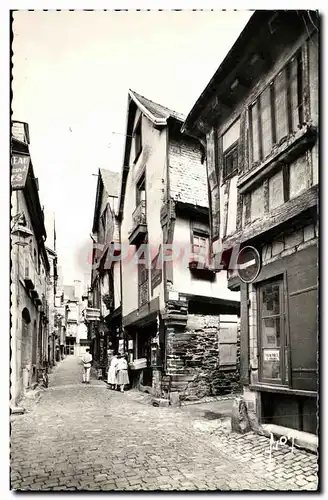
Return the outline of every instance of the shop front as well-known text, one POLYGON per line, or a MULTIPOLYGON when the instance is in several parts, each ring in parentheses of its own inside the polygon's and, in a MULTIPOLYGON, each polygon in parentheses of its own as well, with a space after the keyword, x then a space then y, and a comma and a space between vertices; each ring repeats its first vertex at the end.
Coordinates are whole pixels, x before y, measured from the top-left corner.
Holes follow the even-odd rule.
MULTIPOLYGON (((272 259, 272 248, 276 248, 276 241, 272 242, 270 253, 267 244, 263 255, 263 266, 256 280, 250 284, 242 283, 242 326, 244 335, 248 330, 248 346, 243 342, 243 353, 247 347, 250 354, 249 364, 250 370, 247 375, 249 386, 245 384, 245 396, 249 399, 256 395, 255 402, 259 418, 262 423, 274 424, 316 434, 317 430, 318 314, 318 251, 316 237, 304 242, 295 230, 293 234, 284 236, 285 242, 291 239, 299 241, 298 249, 283 254, 282 258, 272 259)), ((309 233, 307 228, 303 234, 309 233)))
POLYGON ((141 325, 135 324, 125 328, 125 342, 128 354, 131 382, 132 387, 138 388, 144 391, 150 392, 154 394, 158 391, 158 386, 160 379, 160 374, 162 370, 161 353, 164 345, 163 340, 160 335, 159 321, 159 317, 156 315, 148 319, 148 322, 141 325))

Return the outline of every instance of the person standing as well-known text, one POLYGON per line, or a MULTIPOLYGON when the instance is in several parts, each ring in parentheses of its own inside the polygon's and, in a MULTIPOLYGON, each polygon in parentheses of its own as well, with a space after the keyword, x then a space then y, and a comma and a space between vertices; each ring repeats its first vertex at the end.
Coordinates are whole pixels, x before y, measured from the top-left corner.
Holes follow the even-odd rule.
POLYGON ((124 392, 124 386, 128 384, 129 384, 128 369, 128 364, 126 359, 119 352, 117 359, 116 369, 117 373, 117 385, 121 387, 121 392, 124 392))
POLYGON ((108 380, 108 375, 112 359, 114 355, 114 351, 111 346, 110 346, 107 351, 107 368, 106 372, 107 382, 108 380))
POLYGON ((89 348, 86 348, 86 352, 83 357, 82 359, 83 365, 83 370, 82 383, 90 384, 90 375, 92 359, 93 359, 89 348))
POLYGON ((118 363, 117 353, 114 353, 110 362, 108 373, 107 382, 108 383, 110 388, 112 389, 117 388, 116 369, 117 361, 118 363))

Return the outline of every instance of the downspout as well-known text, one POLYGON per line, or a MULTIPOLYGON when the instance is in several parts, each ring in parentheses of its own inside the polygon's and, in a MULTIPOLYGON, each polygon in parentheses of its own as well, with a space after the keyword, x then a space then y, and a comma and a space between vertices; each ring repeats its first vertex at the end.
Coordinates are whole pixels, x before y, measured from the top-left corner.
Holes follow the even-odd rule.
MULTIPOLYGON (((122 250, 121 248, 120 259, 120 300, 121 314, 120 329, 122 332, 123 334, 123 328, 122 324, 123 314, 123 289, 122 270, 122 250)), ((120 245, 122 245, 121 232, 121 216, 119 216, 119 239, 120 245)), ((115 335, 116 333, 116 327, 115 329, 115 335)), ((113 282, 114 284, 114 279, 113 282)))
MULTIPOLYGON (((166 130, 166 160, 165 158, 166 164, 166 205, 168 208, 170 201, 170 191, 169 168, 169 128, 167 125, 166 130)), ((168 299, 167 284, 166 277, 167 279, 166 266, 166 261, 162 260, 163 272, 164 299, 165 305, 168 299)), ((166 239, 163 238, 163 244, 166 244, 168 239, 170 220, 168 216, 167 220, 166 239)), ((165 249, 163 248, 162 252, 165 249)), ((162 232, 163 234, 163 227, 162 232)))
MULTIPOLYGON (((170 209, 170 184, 169 171, 170 167, 169 156, 169 128, 167 124, 166 131, 166 186, 166 207, 170 209)), ((163 335, 164 333, 163 346, 164 350, 163 355, 163 370, 165 374, 167 371, 167 339, 166 328, 163 323, 163 335)), ((162 258, 163 278, 164 295, 164 299, 165 309, 168 299, 167 280, 166 263, 162 258)), ((164 244, 166 244, 169 236, 170 217, 167 217, 167 221, 166 236, 165 241, 163 240, 163 244, 162 255, 164 251, 164 244)), ((161 393, 162 391, 162 377, 161 379, 161 393)), ((162 233, 164 237, 163 231, 162 227, 162 233)))

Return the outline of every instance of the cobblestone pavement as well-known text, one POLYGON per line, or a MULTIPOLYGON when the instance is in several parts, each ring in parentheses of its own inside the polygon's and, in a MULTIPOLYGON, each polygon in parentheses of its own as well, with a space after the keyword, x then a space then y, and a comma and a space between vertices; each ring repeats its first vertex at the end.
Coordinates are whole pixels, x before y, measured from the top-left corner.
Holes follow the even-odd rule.
POLYGON ((161 408, 141 404, 127 394, 108 390, 103 382, 92 380, 90 385, 81 384, 81 368, 75 358, 66 358, 50 376, 50 388, 44 391, 30 412, 12 417, 11 452, 11 487, 15 490, 153 490, 317 490, 317 457, 296 448, 292 454, 288 445, 273 451, 271 463, 269 459, 269 439, 252 434, 240 435, 230 433, 227 425, 220 425, 219 421, 207 421, 181 409, 161 408))

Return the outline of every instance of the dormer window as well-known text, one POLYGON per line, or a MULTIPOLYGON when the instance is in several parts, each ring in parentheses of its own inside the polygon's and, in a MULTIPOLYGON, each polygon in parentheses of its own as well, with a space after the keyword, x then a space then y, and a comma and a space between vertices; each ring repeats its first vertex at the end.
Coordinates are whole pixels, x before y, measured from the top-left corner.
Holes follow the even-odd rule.
POLYGON ((137 125, 135 129, 134 135, 135 153, 135 158, 134 163, 136 163, 141 153, 142 149, 142 141, 141 122, 141 116, 140 118, 137 125))

